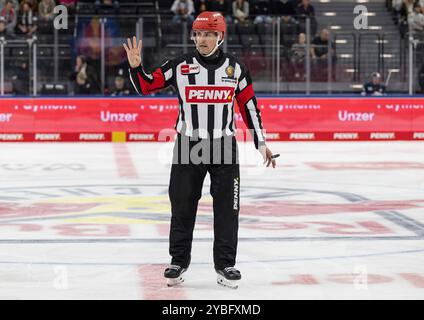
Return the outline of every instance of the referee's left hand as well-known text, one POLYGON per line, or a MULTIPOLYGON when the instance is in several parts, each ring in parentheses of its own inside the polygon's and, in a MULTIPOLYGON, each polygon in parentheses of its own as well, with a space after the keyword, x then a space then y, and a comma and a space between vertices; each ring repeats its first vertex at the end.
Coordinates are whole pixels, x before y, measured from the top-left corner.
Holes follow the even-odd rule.
POLYGON ((267 166, 268 168, 271 163, 273 168, 277 167, 276 166, 276 160, 271 158, 273 154, 271 150, 265 145, 263 145, 259 147, 259 151, 263 157, 264 160, 263 164, 267 163, 266 164, 266 168, 267 166))

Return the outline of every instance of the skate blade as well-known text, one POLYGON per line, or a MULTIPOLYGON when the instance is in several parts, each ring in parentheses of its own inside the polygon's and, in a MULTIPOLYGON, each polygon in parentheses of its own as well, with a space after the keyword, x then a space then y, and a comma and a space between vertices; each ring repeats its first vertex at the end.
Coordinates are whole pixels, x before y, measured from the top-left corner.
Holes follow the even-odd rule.
POLYGON ((184 278, 181 276, 177 278, 168 278, 167 281, 167 285, 168 287, 172 287, 182 283, 184 282, 184 278))
POLYGON ((225 287, 232 289, 237 289, 238 287, 238 280, 229 280, 224 277, 220 275, 218 275, 217 279, 217 283, 222 286, 225 287))

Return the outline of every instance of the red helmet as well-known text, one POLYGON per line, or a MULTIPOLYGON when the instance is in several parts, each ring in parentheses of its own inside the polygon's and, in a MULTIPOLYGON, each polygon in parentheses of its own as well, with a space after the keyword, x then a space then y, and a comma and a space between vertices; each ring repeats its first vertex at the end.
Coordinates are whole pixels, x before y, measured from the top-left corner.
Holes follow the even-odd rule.
POLYGON ((224 18, 221 13, 217 12, 205 11, 201 13, 197 16, 197 17, 193 23, 192 28, 193 31, 198 30, 207 30, 212 31, 223 32, 223 38, 225 37, 226 29, 226 22, 224 18))

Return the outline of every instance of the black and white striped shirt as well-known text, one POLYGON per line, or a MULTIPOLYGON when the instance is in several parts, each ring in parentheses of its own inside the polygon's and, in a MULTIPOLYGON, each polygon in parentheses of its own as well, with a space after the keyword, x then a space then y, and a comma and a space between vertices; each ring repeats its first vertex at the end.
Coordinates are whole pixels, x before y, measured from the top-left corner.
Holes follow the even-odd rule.
POLYGON ((235 134, 236 127, 234 119, 234 104, 236 100, 243 119, 247 127, 252 134, 256 148, 265 143, 265 138, 260 111, 257 106, 257 101, 253 89, 251 77, 246 67, 233 56, 218 49, 215 59, 210 60, 201 56, 197 50, 168 61, 151 73, 147 73, 142 66, 129 69, 130 79, 137 92, 144 95, 158 91, 172 85, 176 90, 179 101, 179 113, 175 127, 177 132, 191 137, 196 136, 202 139, 209 138, 220 138, 224 136, 230 136, 235 134))

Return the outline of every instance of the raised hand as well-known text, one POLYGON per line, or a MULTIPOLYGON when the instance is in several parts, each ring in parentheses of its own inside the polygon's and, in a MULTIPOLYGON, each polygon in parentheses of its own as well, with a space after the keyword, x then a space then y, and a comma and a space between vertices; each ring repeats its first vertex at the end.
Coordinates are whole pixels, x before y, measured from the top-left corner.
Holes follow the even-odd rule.
POLYGON ((124 43, 123 45, 125 50, 126 51, 129 64, 132 68, 135 68, 141 65, 142 58, 141 60, 142 41, 140 39, 137 45, 137 40, 135 36, 133 36, 132 43, 130 38, 127 39, 127 41, 128 45, 124 43))

